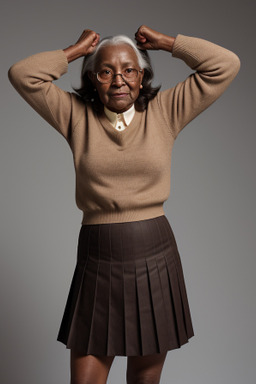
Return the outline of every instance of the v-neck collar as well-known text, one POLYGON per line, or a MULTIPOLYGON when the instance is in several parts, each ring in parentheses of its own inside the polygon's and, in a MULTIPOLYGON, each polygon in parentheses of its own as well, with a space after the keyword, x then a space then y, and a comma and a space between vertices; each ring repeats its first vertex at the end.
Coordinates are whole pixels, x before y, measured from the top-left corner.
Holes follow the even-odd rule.
POLYGON ((104 129, 105 131, 112 140, 121 147, 125 147, 129 145, 131 143, 137 132, 137 131, 141 125, 141 121, 143 113, 135 110, 135 113, 133 118, 129 125, 122 131, 117 131, 113 126, 104 112, 104 111, 98 115, 98 119, 101 125, 104 129))

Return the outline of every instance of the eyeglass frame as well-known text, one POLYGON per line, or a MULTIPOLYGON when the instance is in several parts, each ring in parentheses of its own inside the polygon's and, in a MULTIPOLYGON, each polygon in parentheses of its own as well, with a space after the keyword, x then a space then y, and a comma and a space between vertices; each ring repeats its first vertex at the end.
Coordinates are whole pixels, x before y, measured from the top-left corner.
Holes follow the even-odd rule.
POLYGON ((98 75, 100 71, 99 70, 96 74, 96 72, 93 72, 94 76, 95 74, 96 76, 97 81, 101 84, 108 84, 112 82, 113 82, 114 78, 119 75, 122 77, 123 81, 127 83, 132 82, 133 82, 138 78, 138 74, 144 70, 142 69, 139 70, 135 68, 131 68, 137 71, 137 75, 135 79, 135 80, 131 81, 130 80, 126 80, 123 76, 125 76, 121 73, 114 74, 114 72, 111 79, 111 80, 106 82, 102 82, 98 79, 98 75))

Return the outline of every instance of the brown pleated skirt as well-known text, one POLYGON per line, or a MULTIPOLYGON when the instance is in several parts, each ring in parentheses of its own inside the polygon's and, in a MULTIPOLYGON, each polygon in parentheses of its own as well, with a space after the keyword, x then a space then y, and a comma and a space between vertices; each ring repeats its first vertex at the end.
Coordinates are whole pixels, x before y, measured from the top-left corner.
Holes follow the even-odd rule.
POLYGON ((66 345, 67 349, 74 349, 85 355, 91 354, 109 356, 141 356, 165 352, 182 346, 194 335, 182 267, 176 241, 167 217, 163 215, 155 218, 131 222, 82 225, 79 233, 77 255, 77 263, 57 340, 66 345))

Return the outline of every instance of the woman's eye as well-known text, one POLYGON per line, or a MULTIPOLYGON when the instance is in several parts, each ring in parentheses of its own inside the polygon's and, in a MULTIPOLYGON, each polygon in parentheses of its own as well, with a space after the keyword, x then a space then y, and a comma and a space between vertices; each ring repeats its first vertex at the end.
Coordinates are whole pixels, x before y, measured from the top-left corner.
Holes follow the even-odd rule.
POLYGON ((103 77, 111 76, 112 75, 112 71, 110 70, 105 69, 107 70, 102 70, 99 72, 100 76, 105 76, 103 77))
POLYGON ((105 75, 110 75, 111 73, 111 71, 109 70, 104 70, 101 72, 105 75))
POLYGON ((132 68, 127 68, 126 70, 125 68, 125 73, 130 74, 135 70, 132 68))

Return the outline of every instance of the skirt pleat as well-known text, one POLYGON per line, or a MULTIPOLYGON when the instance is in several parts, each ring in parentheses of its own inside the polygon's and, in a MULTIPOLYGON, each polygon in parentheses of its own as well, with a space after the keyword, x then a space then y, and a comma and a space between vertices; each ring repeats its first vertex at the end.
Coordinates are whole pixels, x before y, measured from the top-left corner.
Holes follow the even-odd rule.
POLYGON ((110 356, 142 356, 165 352, 182 346, 194 335, 184 278, 180 257, 175 238, 169 222, 165 215, 154 218, 132 222, 88 225, 82 225, 78 240, 77 262, 58 336, 58 340, 65 344, 67 348, 74 349, 83 354, 87 354, 110 356))

